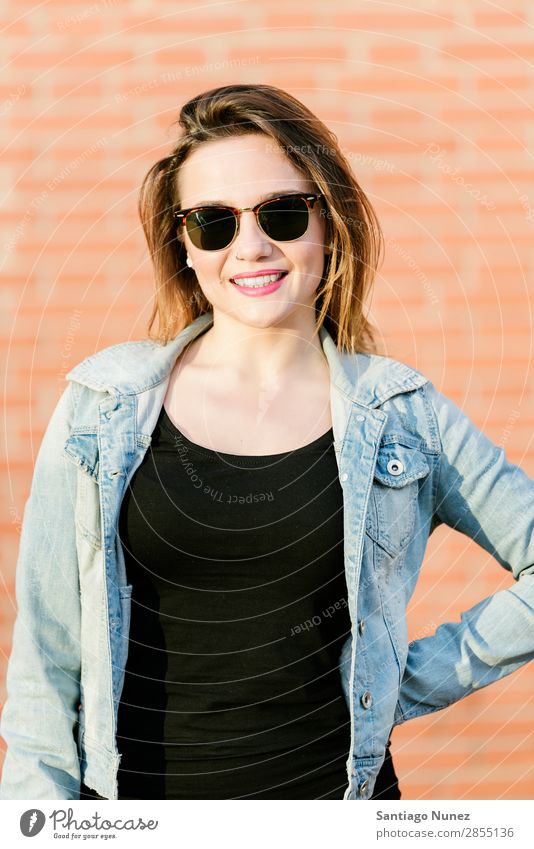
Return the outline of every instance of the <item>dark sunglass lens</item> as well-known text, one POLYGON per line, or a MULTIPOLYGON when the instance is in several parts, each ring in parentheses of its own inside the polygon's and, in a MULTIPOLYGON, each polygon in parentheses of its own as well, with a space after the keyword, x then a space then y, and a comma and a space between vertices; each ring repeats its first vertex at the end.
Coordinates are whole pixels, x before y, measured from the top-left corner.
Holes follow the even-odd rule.
POLYGON ((235 215, 229 210, 214 207, 195 211, 187 216, 187 231, 192 242, 195 246, 204 250, 219 250, 229 245, 235 233, 235 215))
POLYGON ((308 208, 305 200, 301 197, 288 196, 288 197, 275 200, 264 205, 260 210, 259 217, 262 228, 269 237, 277 241, 287 241, 296 239, 303 235, 307 230, 309 218, 308 208))

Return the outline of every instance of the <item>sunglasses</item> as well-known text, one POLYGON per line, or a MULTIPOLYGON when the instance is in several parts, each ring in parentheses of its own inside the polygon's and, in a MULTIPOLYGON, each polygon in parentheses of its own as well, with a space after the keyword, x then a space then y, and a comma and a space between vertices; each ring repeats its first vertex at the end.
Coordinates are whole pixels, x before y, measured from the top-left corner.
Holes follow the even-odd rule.
POLYGON ((240 214, 245 211, 251 211, 255 214, 258 225, 267 236, 275 241, 294 241, 305 234, 309 225, 310 212, 322 194, 288 194, 258 203, 254 207, 238 208, 223 206, 206 206, 174 211, 173 215, 177 222, 177 226, 185 226, 192 243, 198 248, 209 251, 221 250, 230 246, 238 234, 240 214))

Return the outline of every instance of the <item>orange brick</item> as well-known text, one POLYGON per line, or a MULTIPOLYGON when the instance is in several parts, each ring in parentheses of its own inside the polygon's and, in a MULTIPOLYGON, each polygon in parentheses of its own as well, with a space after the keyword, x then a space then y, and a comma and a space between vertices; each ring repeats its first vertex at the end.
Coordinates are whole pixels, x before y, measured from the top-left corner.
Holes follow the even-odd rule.
POLYGON ((475 121, 481 124, 496 125, 500 120, 507 128, 511 122, 516 121, 521 125, 525 119, 525 107, 519 106, 512 105, 505 107, 495 107, 489 113, 482 109, 475 112, 471 109, 453 108, 446 107, 442 112, 442 116, 443 120, 449 121, 457 126, 464 121, 470 122, 475 121))
POLYGON ((54 85, 51 89, 51 95, 55 101, 62 98, 66 98, 70 97, 74 101, 78 98, 85 97, 102 98, 104 94, 104 84, 102 80, 92 79, 79 84, 72 81, 68 82, 61 82, 54 85))
POLYGON ((237 47, 228 49, 227 57, 230 62, 243 62, 242 72, 247 78, 249 69, 253 72, 259 68, 260 72, 269 62, 294 62, 306 59, 318 63, 324 61, 343 60, 347 59, 347 48, 336 39, 329 41, 325 40, 320 44, 295 42, 286 46, 280 45, 278 41, 268 46, 251 44, 249 49, 245 50, 237 47))
POLYGON ((50 28, 54 33, 69 39, 79 38, 83 36, 94 36, 106 32, 106 25, 101 13, 97 14, 97 6, 93 12, 90 4, 79 12, 67 14, 64 16, 59 16, 51 23, 50 28))
POLYGON ((445 43, 442 48, 442 52, 445 58, 455 57, 471 61, 479 60, 500 61, 504 59, 509 60, 517 60, 523 58, 531 58, 534 54, 534 42, 516 41, 499 42, 482 40, 477 42, 457 43, 445 43))
POLYGON ((450 30, 455 24, 454 17, 448 17, 444 7, 439 13, 420 11, 416 13, 397 13, 390 10, 380 13, 370 11, 363 14, 358 12, 344 12, 334 13, 331 18, 333 26, 343 28, 353 28, 366 32, 371 30, 386 35, 390 35, 392 31, 405 30, 410 31, 424 29, 450 30))
POLYGON ((162 66, 167 73, 173 74, 188 66, 195 65, 201 65, 210 61, 206 49, 187 45, 181 45, 172 49, 167 48, 158 50, 152 58, 152 60, 156 67, 162 66))
POLYGON ((295 28, 301 31, 309 27, 317 26, 319 16, 311 12, 307 13, 301 10, 294 12, 289 9, 275 12, 271 12, 267 10, 262 20, 262 26, 265 31, 273 29, 295 28))
MULTIPOLYGON (((74 116, 71 109, 62 114, 38 116, 36 123, 42 126, 46 131, 75 130, 86 132, 89 128, 94 127, 101 131, 106 130, 120 129, 130 124, 132 119, 128 112, 117 113, 114 109, 105 114, 101 113, 97 116, 90 114, 80 114, 76 112, 74 116)), ((23 131, 28 128, 29 121, 24 118, 14 116, 11 121, 13 129, 23 131)))
MULTIPOLYGON (((414 69, 409 73, 399 69, 398 73, 393 76, 385 74, 379 67, 375 68, 370 64, 368 75, 355 77, 347 76, 341 77, 340 84, 343 88, 359 92, 388 92, 394 105, 398 100, 396 93, 400 91, 407 91, 415 93, 423 92, 450 91, 456 91, 459 87, 457 77, 450 75, 443 77, 435 76, 429 77, 423 73, 419 73, 414 69)), ((382 113, 377 111, 374 116, 379 118, 382 113)), ((392 104, 392 111, 396 108, 392 104)))
POLYGON ((386 44, 369 47, 369 61, 386 64, 399 62, 415 62, 420 56, 420 49, 417 45, 401 44, 386 44))
POLYGON ((2 33, 4 38, 12 38, 18 36, 29 36, 31 33, 31 26, 30 21, 26 18, 21 16, 15 19, 6 21, 0 21, 0 30, 2 33))
POLYGON ((519 6, 513 9, 494 11, 484 10, 486 11, 475 10, 474 15, 474 25, 482 30, 486 27, 522 27, 528 23, 526 14, 524 9, 519 6))
POLYGON ((513 91, 528 89, 530 82, 528 76, 524 74, 507 75, 502 74, 498 76, 481 76, 476 82, 477 88, 481 91, 488 91, 492 92, 497 91, 505 91, 510 88, 513 91))
POLYGON ((383 132, 387 131, 389 127, 403 125, 412 127, 415 125, 421 125, 423 121, 423 116, 414 106, 408 106, 400 108, 395 105, 388 109, 380 109, 372 110, 370 114, 370 119, 383 132))
MULTIPOLYGON (((316 81, 315 76, 311 74, 307 75, 305 73, 296 71, 292 76, 291 93, 298 98, 304 99, 306 92, 313 91, 316 85, 316 81)), ((270 69, 269 78, 269 84, 277 86, 283 89, 287 84, 287 73, 283 67, 274 66, 270 69)))
POLYGON ((134 55, 130 49, 111 49, 106 51, 93 49, 84 49, 72 50, 72 45, 65 45, 65 51, 42 51, 38 49, 21 53, 14 53, 10 58, 10 66, 15 70, 30 68, 45 68, 50 71, 56 69, 63 74, 71 68, 80 68, 86 71, 90 71, 91 76, 97 74, 97 70, 110 69, 116 68, 133 60, 134 55))
MULTIPOLYGON (((193 14, 175 11, 159 15, 154 14, 148 17, 144 15, 125 15, 121 23, 121 27, 126 36, 136 35, 140 32, 143 36, 154 34, 159 35, 173 33, 182 36, 193 34, 200 34, 205 35, 211 33, 222 37, 226 34, 238 33, 242 30, 243 22, 241 16, 219 16, 215 14, 193 14)), ((182 63, 181 51, 181 47, 179 57, 182 63)))

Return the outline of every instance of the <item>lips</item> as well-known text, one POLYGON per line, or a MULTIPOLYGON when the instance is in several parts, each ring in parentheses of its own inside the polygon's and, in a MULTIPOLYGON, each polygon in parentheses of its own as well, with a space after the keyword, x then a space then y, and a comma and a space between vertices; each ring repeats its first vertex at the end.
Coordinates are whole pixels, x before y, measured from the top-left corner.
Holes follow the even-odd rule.
MULTIPOLYGON (((231 283, 241 286, 254 285, 258 278, 267 277, 276 277, 276 279, 270 282, 277 282, 285 277, 289 272, 285 271, 280 273, 270 272, 265 272, 252 275, 241 275, 229 279, 231 283)), ((268 283, 263 285, 269 285, 268 283)))
POLYGON ((243 284, 243 277, 240 278, 232 284, 240 296, 252 298, 261 298, 266 297, 276 292, 282 285, 289 272, 282 273, 269 275, 258 275, 248 278, 249 281, 248 285, 243 284))

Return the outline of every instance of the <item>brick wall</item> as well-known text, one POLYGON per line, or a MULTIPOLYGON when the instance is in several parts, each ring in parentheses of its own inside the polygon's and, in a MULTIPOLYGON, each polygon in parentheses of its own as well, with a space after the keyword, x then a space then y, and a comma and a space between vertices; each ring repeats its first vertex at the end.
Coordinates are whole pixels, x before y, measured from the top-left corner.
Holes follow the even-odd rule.
MULTIPOLYGON (((135 208, 139 183, 151 163, 169 150, 179 107, 187 98, 214 85, 236 82, 266 82, 284 87, 308 104, 334 131, 382 220, 388 248, 369 311, 380 332, 383 352, 417 366, 470 414, 490 438, 504 446, 508 457, 534 475, 534 397, 531 367, 534 209, 533 142, 533 8, 524 0, 517 0, 502 11, 488 1, 430 0, 414 10, 409 2, 308 1, 302 10, 276 0, 228 3, 195 10, 183 2, 50 2, 38 5, 18 0, 3 18, 5 66, 0 84, 0 111, 2 115, 1 310, 6 437, 2 445, 2 552, 0 592, 0 683, 4 680, 14 614, 14 576, 21 520, 37 448, 68 371, 79 359, 111 343, 144 336, 152 298, 152 274, 135 208)), ((529 666, 449 709, 399 727, 393 734, 394 756, 404 799, 528 799, 534 793, 533 668, 529 666)), ((421 578, 409 609, 411 639, 426 635, 486 595, 510 584, 509 575, 475 543, 442 526, 430 539, 421 578)))

